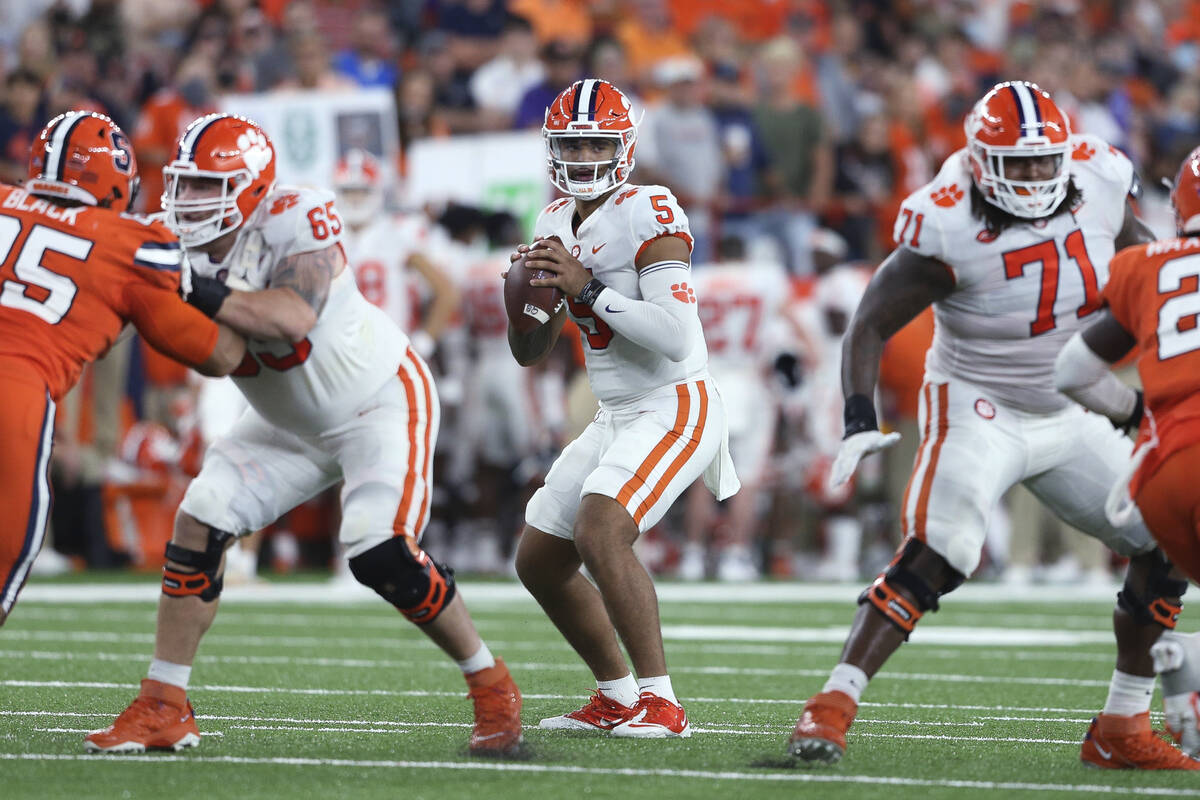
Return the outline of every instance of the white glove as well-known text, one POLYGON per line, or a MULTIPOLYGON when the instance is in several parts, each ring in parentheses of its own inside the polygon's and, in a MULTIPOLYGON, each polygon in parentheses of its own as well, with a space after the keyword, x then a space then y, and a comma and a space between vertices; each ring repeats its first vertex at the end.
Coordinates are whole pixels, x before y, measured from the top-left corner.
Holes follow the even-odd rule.
POLYGON ((847 482, 855 471, 859 462, 864 456, 892 446, 901 439, 901 434, 896 432, 884 434, 877 430, 867 430, 852 435, 842 441, 835 460, 831 469, 828 483, 830 488, 836 488, 847 482))
POLYGON ((1182 752, 1194 758, 1200 755, 1200 708, 1198 702, 1200 695, 1195 691, 1164 697, 1165 725, 1167 731, 1179 745, 1182 752))

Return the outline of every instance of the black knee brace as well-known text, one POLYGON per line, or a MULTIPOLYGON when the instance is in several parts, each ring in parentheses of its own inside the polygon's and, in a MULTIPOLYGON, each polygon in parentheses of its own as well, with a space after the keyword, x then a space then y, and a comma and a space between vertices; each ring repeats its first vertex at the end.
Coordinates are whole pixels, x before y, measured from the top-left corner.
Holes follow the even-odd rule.
POLYGON ((1180 599, 1188 588, 1187 580, 1170 578, 1172 565, 1159 548, 1145 556, 1152 561, 1142 592, 1131 584, 1128 572, 1122 589, 1117 595, 1117 605, 1141 625, 1157 624, 1168 630, 1174 630, 1183 607, 1180 599))
POLYGON ((945 563, 945 567, 953 575, 935 589, 925 577, 912 569, 911 565, 914 559, 928 549, 924 543, 914 538, 909 538, 904 543, 892 562, 860 596, 858 604, 870 603, 904 634, 906 640, 923 614, 928 611, 937 611, 939 607, 938 598, 960 586, 966 577, 945 563), (915 598, 915 603, 899 592, 900 588, 904 589, 915 598))
POLYGON ((208 539, 205 551, 192 550, 177 545, 172 542, 166 545, 165 556, 168 560, 181 565, 187 569, 176 569, 164 564, 162 581, 164 594, 175 597, 198 596, 203 602, 211 602, 218 598, 223 588, 223 576, 219 572, 223 553, 229 540, 234 538, 232 534, 208 526, 208 539))
POLYGON ((453 598, 456 592, 452 569, 437 563, 422 550, 413 551, 405 537, 397 536, 349 560, 350 571, 360 583, 370 588, 395 607, 409 620, 417 624, 427 624, 433 621, 453 598))

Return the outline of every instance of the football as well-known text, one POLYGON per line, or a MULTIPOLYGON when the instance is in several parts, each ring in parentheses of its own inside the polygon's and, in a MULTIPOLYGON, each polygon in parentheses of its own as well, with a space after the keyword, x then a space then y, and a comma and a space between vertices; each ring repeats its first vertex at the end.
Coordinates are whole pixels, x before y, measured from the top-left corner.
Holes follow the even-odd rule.
POLYGON ((514 329, 521 334, 528 333, 550 320, 560 307, 563 300, 563 293, 555 287, 536 287, 529 284, 529 280, 545 277, 551 277, 552 273, 526 267, 526 257, 523 256, 510 264, 504 286, 504 298, 507 315, 514 329))

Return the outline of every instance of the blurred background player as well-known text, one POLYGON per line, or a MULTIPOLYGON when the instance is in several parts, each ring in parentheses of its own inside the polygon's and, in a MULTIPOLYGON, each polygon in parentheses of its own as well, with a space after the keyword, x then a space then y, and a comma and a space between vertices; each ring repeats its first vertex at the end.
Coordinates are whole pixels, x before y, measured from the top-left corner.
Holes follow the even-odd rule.
POLYGON ((48 479, 56 406, 84 368, 113 345, 126 323, 132 323, 158 349, 210 375, 227 374, 240 362, 246 349, 243 339, 223 325, 215 325, 178 296, 183 255, 178 241, 162 224, 124 213, 138 190, 137 160, 122 130, 108 117, 95 113, 71 112, 52 119, 34 141, 25 188, 0 184, 0 372, 6 413, 0 414, 0 440, 5 444, 0 464, 0 506, 7 513, 0 542, 0 626, 7 619, 43 542, 52 499, 48 479))
POLYGON ((181 137, 174 161, 166 169, 164 202, 167 222, 186 248, 193 270, 188 302, 248 337, 248 355, 233 374, 250 407, 227 434, 210 447, 180 506, 163 573, 154 658, 139 695, 110 727, 84 738, 89 752, 122 753, 196 746, 201 739, 186 691, 199 643, 216 616, 226 548, 238 537, 259 530, 301 502, 342 480, 342 515, 339 535, 355 577, 394 606, 459 664, 476 707, 471 751, 506 752, 520 744, 520 695, 507 670, 479 638, 449 569, 433 561, 419 546, 430 503, 432 448, 438 428, 438 402, 430 373, 399 327, 360 295, 340 243, 343 226, 330 191, 275 186, 275 150, 259 126, 241 117, 216 113, 194 121, 181 137))
POLYGON ((554 201, 541 213, 535 226, 536 249, 520 246, 530 268, 551 271, 554 277, 532 280, 530 284, 560 288, 566 300, 551 319, 524 335, 509 327, 511 352, 523 366, 541 362, 553 347, 568 313, 583 333, 587 375, 601 407, 592 423, 560 455, 526 508, 526 524, 517 553, 517 575, 595 675, 598 690, 582 709, 542 720, 540 728, 601 732, 623 737, 687 737, 692 731, 668 677, 653 581, 632 548, 639 536, 659 521, 680 494, 701 474, 720 501, 736 493, 738 484, 728 453, 724 403, 707 370, 707 356, 689 265, 691 242, 686 217, 669 190, 659 186, 628 186, 638 130, 627 97, 606 81, 588 78, 565 89, 547 110, 544 128, 551 182, 570 197, 554 201), (617 634, 628 651, 638 678, 634 678, 618 645, 617 634), (595 584, 582 574, 585 565, 595 584))
POLYGON ((1053 388, 1053 363, 1062 344, 1100 305, 1109 260, 1117 248, 1154 238, 1132 209, 1139 186, 1131 162, 1094 135, 1072 135, 1066 116, 1038 86, 1016 81, 996 85, 978 102, 964 123, 969 147, 950 156, 933 182, 906 199, 896 220, 895 240, 900 244, 872 279, 843 343, 844 438, 830 476, 834 485, 847 481, 863 456, 894 444, 898 435, 879 432, 873 400, 883 342, 931 303, 939 322, 927 361, 921 412, 924 435, 902 510, 905 539, 891 564, 864 593, 840 660, 822 690, 808 701, 789 742, 789 752, 807 761, 836 762, 845 753, 845 737, 868 681, 904 641, 924 613, 938 609, 939 597, 958 587, 978 566, 991 512, 1006 489, 1022 482, 1059 516, 1131 560, 1113 619, 1118 653, 1107 701, 1085 736, 1080 759, 1099 767, 1134 766, 1147 769, 1199 769, 1200 765, 1152 734, 1147 713, 1155 679, 1149 648, 1164 630, 1174 628, 1187 583, 1165 558, 1139 519, 1115 526, 1103 515, 1104 498, 1129 459, 1130 443, 1102 419, 1069 402, 1053 388), (980 451, 989 453, 986 469, 979 467, 980 451))
POLYGON ((718 262, 694 267, 694 277, 699 313, 709 354, 709 372, 720 387, 728 421, 730 452, 742 487, 721 509, 701 480, 688 490, 684 525, 687 539, 677 573, 684 580, 702 580, 708 572, 708 541, 714 542, 715 576, 721 581, 749 581, 761 576, 761 554, 758 547, 760 489, 764 481, 775 437, 779 401, 770 376, 785 333, 782 313, 788 294, 788 277, 782 265, 772 260, 747 258, 744 242, 738 237, 724 237, 718 244, 718 262))

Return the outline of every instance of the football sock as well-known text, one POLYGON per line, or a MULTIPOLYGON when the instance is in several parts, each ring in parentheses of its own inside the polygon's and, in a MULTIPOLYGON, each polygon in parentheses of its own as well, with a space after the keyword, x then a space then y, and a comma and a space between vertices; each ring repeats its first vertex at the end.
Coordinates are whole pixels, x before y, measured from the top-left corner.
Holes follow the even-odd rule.
POLYGON ((1102 713, 1123 716, 1133 716, 1149 710, 1156 678, 1135 676, 1114 669, 1107 700, 1102 713))
POLYGON ((493 655, 485 643, 481 642, 480 646, 475 654, 464 660, 456 662, 463 673, 466 674, 475 672, 492 667, 496 663, 493 655))
POLYGON ((856 666, 846 663, 839 663, 832 671, 829 678, 823 688, 822 692, 839 691, 849 696, 856 704, 860 702, 860 698, 868 683, 869 679, 863 670, 856 666))
POLYGON ((672 687, 671 681, 668 675, 643 678, 638 679, 637 684, 639 692, 650 692, 657 696, 669 701, 674 704, 679 705, 672 687))
POLYGON ((597 681, 597 688, 602 695, 627 707, 631 707, 637 703, 639 694, 639 684, 633 677, 631 672, 622 678, 610 681, 597 681))
POLYGON ((183 665, 165 661, 156 658, 152 660, 147 677, 152 680, 187 689, 192 667, 188 665, 183 665))

